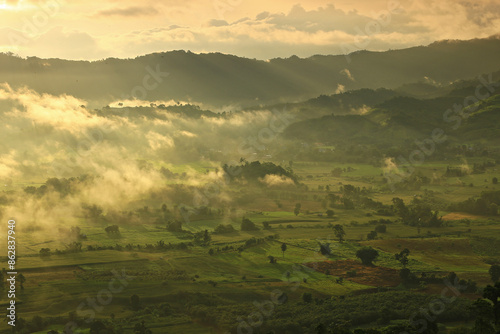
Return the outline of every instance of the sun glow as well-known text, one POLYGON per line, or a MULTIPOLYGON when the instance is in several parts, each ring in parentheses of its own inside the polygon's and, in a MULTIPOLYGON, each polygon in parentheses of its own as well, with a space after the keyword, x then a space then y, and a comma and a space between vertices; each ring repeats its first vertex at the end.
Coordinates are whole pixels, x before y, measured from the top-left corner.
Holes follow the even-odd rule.
POLYGON ((28 9, 34 6, 28 4, 27 3, 26 5, 24 0, 19 0, 16 2, 14 1, 0 0, 0 12, 1 10, 8 11, 17 11, 27 9, 28 9))

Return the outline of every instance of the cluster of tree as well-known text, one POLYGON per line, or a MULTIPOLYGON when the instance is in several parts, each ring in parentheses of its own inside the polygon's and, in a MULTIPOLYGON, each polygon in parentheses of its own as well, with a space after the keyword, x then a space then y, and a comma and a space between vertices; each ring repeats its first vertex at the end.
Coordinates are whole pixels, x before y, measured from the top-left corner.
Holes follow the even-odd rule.
MULTIPOLYGON (((53 251, 49 248, 41 248, 39 252, 39 256, 46 258, 53 254, 59 255, 77 253, 82 252, 82 243, 78 241, 74 241, 64 245, 66 249, 62 250, 56 249, 53 251)), ((108 246, 104 246, 100 249, 104 250, 105 249, 109 249, 108 246)))
MULTIPOLYGON (((423 305, 427 305, 439 297, 410 291, 389 291, 370 294, 341 296, 334 298, 322 298, 306 295, 297 299, 293 298, 284 299, 279 305, 274 307, 272 313, 266 313, 266 319, 258 329, 261 333, 308 333, 312 334, 321 333, 333 333, 337 334, 350 333, 370 333, 399 334, 405 330, 409 333, 416 333, 415 327, 408 325, 408 316, 419 312, 423 305), (365 328, 374 323, 379 325, 377 329, 353 329, 359 326, 365 328), (394 324, 390 332, 385 327, 391 322, 397 323, 399 321, 401 325, 394 324), (327 331, 330 326, 331 331, 327 331)), ((246 320, 248 312, 244 304, 218 305, 217 312, 213 312, 214 306, 208 303, 197 305, 196 310, 199 315, 211 315, 213 324, 221 328, 234 328, 234 318, 240 316, 246 320)), ((436 321, 462 321, 474 318, 469 309, 473 302, 465 298, 458 298, 437 316, 436 321)), ((429 323, 428 328, 435 329, 434 325, 429 323)), ((423 313, 420 318, 414 320, 426 319, 423 313)), ((433 331, 428 332, 422 331, 422 333, 438 333, 433 331)), ((422 328, 420 321, 418 328, 422 328)))
POLYGON ((266 238, 268 239, 272 239, 272 236, 267 236, 269 237, 263 238, 257 238, 253 237, 249 239, 246 240, 244 244, 239 247, 238 250, 240 252, 247 248, 249 248, 257 245, 262 244, 266 241, 266 238))
POLYGON ((376 250, 371 247, 363 247, 356 252, 356 257, 360 259, 364 265, 371 266, 373 265, 373 261, 374 261, 378 258, 379 254, 377 250, 376 250))
POLYGON ((110 225, 112 226, 108 226, 105 228, 105 232, 106 232, 108 236, 113 237, 118 237, 120 236, 120 232, 119 227, 118 225, 110 225))
POLYGON ((500 330, 500 282, 498 282, 493 285, 489 285, 483 289, 483 299, 478 299, 474 304, 472 308, 473 313, 475 313, 476 317, 474 328, 468 333, 474 334, 478 333, 485 334, 497 334, 500 330))
POLYGON ((184 172, 180 174, 179 173, 175 173, 169 170, 169 169, 162 166, 159 171, 165 178, 170 179, 179 179, 177 178, 183 179, 187 177, 187 174, 184 172))
POLYGON ((475 163, 473 164, 472 173, 475 174, 481 174, 486 172, 487 168, 496 166, 496 164, 495 160, 487 160, 480 163, 475 163))
POLYGON ((28 194, 35 195, 39 197, 43 196, 47 193, 52 191, 59 193, 61 197, 65 197, 71 194, 77 193, 80 185, 87 182, 91 181, 93 178, 87 175, 83 175, 79 177, 65 178, 50 178, 46 180, 44 184, 39 187, 31 186, 24 188, 24 192, 28 194))
POLYGON ((369 190, 364 187, 362 188, 347 184, 340 187, 340 195, 332 193, 328 193, 325 198, 324 202, 328 207, 333 208, 355 209, 356 205, 357 206, 365 208, 377 209, 381 209, 385 207, 382 203, 374 200, 368 197, 370 192, 369 190))
POLYGON ((234 251, 235 249, 236 248, 232 245, 227 245, 223 247, 210 248, 208 252, 209 255, 213 255, 217 253, 221 253, 230 251, 234 251))
POLYGON ((470 174, 470 172, 468 168, 460 167, 453 167, 447 166, 446 170, 444 175, 447 177, 462 177, 470 174))
POLYGON ((252 231, 259 230, 259 229, 250 219, 243 217, 242 220, 241 225, 240 227, 241 231, 252 231))
POLYGON ((448 210, 453 211, 467 212, 472 214, 492 216, 498 215, 499 211, 500 201, 500 191, 492 191, 488 192, 483 192, 479 198, 470 198, 462 202, 456 203, 449 206, 448 210))
POLYGON ((123 251, 133 251, 133 250, 149 252, 155 251, 176 250, 186 250, 194 246, 191 242, 188 243, 182 242, 174 244, 170 243, 165 243, 162 239, 154 244, 143 244, 145 245, 137 244, 132 244, 130 243, 124 246, 120 244, 116 244, 115 246, 99 246, 87 245, 87 251, 112 250, 123 251))
POLYGON ((194 240, 193 242, 197 245, 199 245, 204 247, 210 245, 211 240, 211 236, 207 229, 203 231, 200 231, 195 233, 194 236, 194 240))
POLYGON ((410 226, 427 227, 438 227, 442 226, 443 222, 442 218, 438 216, 440 212, 436 211, 433 211, 429 205, 415 198, 407 207, 402 199, 398 198, 393 198, 393 210, 396 215, 400 217, 403 223, 410 226))
POLYGON ((93 222, 98 222, 104 218, 103 215, 103 208, 95 204, 91 204, 91 205, 83 203, 81 206, 82 208, 82 215, 87 219, 88 219, 93 222))
POLYGON ((222 234, 235 232, 235 231, 234 227, 230 224, 220 224, 216 226, 214 230, 214 233, 218 234, 222 234))
POLYGON ((298 185, 298 178, 290 167, 284 168, 271 162, 263 162, 257 161, 249 162, 244 159, 241 159, 241 164, 236 166, 224 164, 222 167, 225 173, 229 179, 235 179, 242 178, 248 181, 253 182, 257 182, 261 179, 265 178, 265 176, 270 175, 284 176, 292 180, 298 185))
POLYGON ((182 221, 176 220, 172 221, 167 222, 166 229, 171 232, 183 232, 182 225, 183 224, 182 221))
POLYGON ((430 178, 424 175, 417 171, 410 175, 404 177, 400 177, 400 176, 396 178, 397 182, 393 182, 391 185, 394 189, 399 191, 412 190, 419 190, 424 185, 430 184, 431 180, 430 178))

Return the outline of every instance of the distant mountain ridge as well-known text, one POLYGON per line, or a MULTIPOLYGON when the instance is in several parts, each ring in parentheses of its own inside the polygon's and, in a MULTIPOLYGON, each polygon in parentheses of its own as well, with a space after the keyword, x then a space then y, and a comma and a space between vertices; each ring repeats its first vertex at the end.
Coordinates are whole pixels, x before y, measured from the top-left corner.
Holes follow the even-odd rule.
MULTIPOLYGON (((185 101, 218 107, 231 105, 245 107, 278 103, 303 101, 323 94, 330 95, 337 91, 367 88, 374 89, 383 88, 392 89, 426 80, 444 84, 500 70, 500 39, 496 37, 463 41, 443 41, 424 46, 381 52, 360 51, 350 54, 348 63, 346 56, 314 56, 303 59, 294 56, 284 59, 279 58, 266 61, 244 58, 217 53, 202 54, 180 51, 150 54, 132 59, 121 59, 111 58, 95 62, 52 59, 43 59, 32 57, 25 59, 0 53, 0 80, 14 87, 27 86, 41 93, 68 94, 88 100, 101 102, 123 99, 132 95, 147 101, 168 100, 185 101), (156 83, 152 72, 169 73, 156 83)), ((420 84, 420 88, 424 94, 429 87, 420 84)))
MULTIPOLYGON (((383 100, 382 102, 372 99, 374 103, 368 106, 369 110, 361 115, 347 114, 336 116, 333 107, 330 112, 318 117, 298 117, 299 121, 292 124, 284 131, 283 136, 288 139, 298 140, 310 143, 320 142, 326 145, 351 144, 374 144, 380 147, 388 147, 401 145, 406 142, 426 139, 435 128, 443 129, 454 143, 473 142, 498 146, 498 134, 500 130, 500 88, 500 71, 487 76, 492 79, 491 94, 486 94, 484 99, 474 98, 481 80, 463 81, 441 88, 442 92, 447 92, 438 97, 427 99, 423 99, 402 95, 390 97, 391 91, 373 91, 368 94, 365 90, 348 92, 350 94, 362 98, 371 95, 383 100), (478 101, 459 111, 454 106, 462 106, 465 101, 478 101)), ((306 106, 296 112, 309 114, 308 110, 313 109, 313 105, 305 102, 306 106)), ((327 97, 334 100, 342 98, 343 94, 327 97)), ((488 92, 484 86, 482 93, 488 92)))

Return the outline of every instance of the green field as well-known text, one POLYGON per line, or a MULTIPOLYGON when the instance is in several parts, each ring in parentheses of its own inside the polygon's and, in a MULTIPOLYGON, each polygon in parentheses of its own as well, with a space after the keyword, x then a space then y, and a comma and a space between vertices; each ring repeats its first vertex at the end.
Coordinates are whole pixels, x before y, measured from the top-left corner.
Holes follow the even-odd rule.
MULTIPOLYGON (((88 314, 127 332, 144 319, 153 333, 219 333, 221 328, 236 329, 238 314, 245 314, 255 300, 266 300, 274 289, 286 290, 290 302, 299 302, 303 293, 311 293, 314 298, 334 298, 360 294, 385 285, 392 289, 402 289, 397 273, 402 267, 393 255, 406 248, 410 250, 408 267, 418 275, 423 272, 443 276, 450 272, 483 286, 489 283, 488 271, 490 264, 498 258, 498 249, 492 240, 500 240, 500 219, 496 217, 476 216, 442 209, 446 203, 463 201, 470 197, 479 196, 483 190, 500 190, 499 186, 487 181, 497 174, 493 168, 484 174, 442 178, 413 190, 399 190, 395 194, 382 187, 382 169, 371 165, 294 162, 294 170, 308 190, 280 189, 250 190, 251 200, 220 215, 200 215, 196 209, 178 233, 170 231, 154 217, 161 215, 160 204, 162 199, 144 198, 134 203, 136 211, 147 204, 148 213, 134 213, 138 218, 133 222, 118 223, 120 231, 118 235, 111 235, 103 229, 111 224, 105 217, 94 220, 81 216, 70 216, 48 229, 45 221, 38 221, 33 229, 21 222, 17 234, 17 268, 27 279, 18 295, 18 311, 22 318, 28 320, 35 316, 45 318, 43 334, 51 329, 62 330, 62 322, 80 318, 81 333, 89 333, 89 323, 83 321, 88 314), (330 217, 326 215, 325 199, 327 194, 340 194, 344 184, 366 189, 368 197, 385 205, 392 205, 392 198, 399 197, 408 203, 415 197, 432 195, 441 216, 449 217, 441 227, 424 227, 408 226, 397 217, 380 215, 372 208, 364 206, 348 209, 336 204, 330 207, 335 212, 330 217), (355 253, 363 246, 371 246, 380 253, 374 265, 396 275, 384 277, 384 273, 350 276, 347 272, 365 270, 355 253), (224 308, 223 317, 212 323, 198 314, 195 305, 212 305, 235 306, 234 314, 224 308), (72 226, 78 226, 85 237, 79 241, 80 251, 68 252, 72 240, 60 233, 72 226), (131 280, 120 292, 109 293, 109 285, 117 276, 113 272, 125 273, 131 280), (366 235, 375 228, 372 220, 388 219, 387 231, 368 241, 366 235), (78 308, 92 298, 105 298, 111 299, 90 314, 78 308), (330 274, 307 267, 330 260, 334 267, 330 274), (205 245, 195 244, 194 233, 210 233, 210 242, 205 245), (242 231, 240 227, 243 218, 250 219, 259 228, 254 231, 242 231), (340 243, 331 226, 343 225, 346 240, 340 243), (219 224, 232 225, 235 231, 228 233, 212 233, 219 224), (322 255, 319 251, 319 243, 330 245, 331 255, 322 255), (131 295, 140 296, 140 309, 131 308, 131 295), (331 171, 336 168, 349 170, 339 176, 332 176, 331 171), (50 255, 40 256, 41 248, 50 248, 50 255), (300 213, 293 213, 296 202, 300 204, 300 213), (159 241, 171 248, 157 249, 159 241), (268 256, 273 256, 278 263, 270 263, 268 256), (284 243, 288 246, 284 253, 280 247, 284 243), (264 230, 264 222, 270 227, 264 230)), ((447 163, 433 163, 421 166, 418 172, 427 175, 444 172, 447 163)), ((206 163, 202 162, 187 166, 177 166, 174 172, 192 171, 205 174, 206 163)), ((436 284, 411 289, 426 294, 434 293, 436 284)), ((243 186, 231 185, 225 191, 238 195, 246 191, 243 186)), ((181 217, 175 210, 171 214, 173 220, 181 217)), ((169 208, 176 208, 176 201, 168 203, 169 208)), ((14 190, 26 184, 18 183, 12 186, 14 190)), ((5 257, 3 267, 7 266, 5 257)))

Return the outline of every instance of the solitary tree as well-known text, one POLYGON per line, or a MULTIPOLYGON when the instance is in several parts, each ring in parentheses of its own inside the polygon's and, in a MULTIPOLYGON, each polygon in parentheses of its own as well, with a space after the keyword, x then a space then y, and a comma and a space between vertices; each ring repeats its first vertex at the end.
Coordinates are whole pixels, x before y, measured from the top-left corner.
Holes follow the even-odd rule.
POLYGON ((130 297, 131 305, 134 310, 138 310, 140 307, 140 299, 138 295, 135 294, 130 297))
POLYGON ((116 225, 106 226, 105 230, 108 235, 119 235, 120 233, 119 228, 120 227, 116 225))
POLYGON ((373 261, 379 256, 379 252, 371 247, 363 247, 356 252, 356 258, 357 256, 361 260, 364 265, 373 265, 373 261))
POLYGON ((378 234, 376 231, 372 231, 367 234, 367 238, 368 240, 372 240, 376 239, 376 238, 378 234))
POLYGON ((301 204, 299 203, 298 202, 295 206, 294 211, 294 213, 297 217, 300 212, 301 208, 301 204))
POLYGON ((331 254, 330 243, 323 243, 325 244, 319 243, 320 251, 321 254, 324 255, 329 255, 331 254))
POLYGON ((21 273, 21 275, 20 273, 18 277, 21 287, 21 289, 24 289, 24 284, 26 280, 25 276, 21 273))
POLYGON ((283 253, 283 257, 285 257, 285 254, 284 256, 286 249, 287 251, 287 247, 286 243, 282 243, 281 248, 281 249, 283 253))
POLYGON ((307 303, 311 303, 312 301, 312 294, 307 292, 304 292, 302 295, 302 300, 307 303))
POLYGON ((500 265, 492 265, 489 270, 489 273, 491 278, 493 282, 494 283, 498 282, 500 278, 500 265))
POLYGON ((329 208, 326 212, 328 218, 330 218, 334 216, 334 211, 330 209, 329 208))
POLYGON ((51 252, 50 248, 41 248, 39 252, 41 257, 46 257, 50 256, 51 252))
POLYGON ((343 225, 338 224, 334 226, 333 225, 333 229, 336 236, 340 243, 342 243, 344 240, 345 234, 346 234, 344 230, 343 225))
POLYGON ((403 266, 403 268, 407 268, 406 267, 409 262, 408 255, 409 257, 410 252, 406 247, 404 250, 399 253, 395 254, 395 259, 399 261, 403 266))
POLYGON ((492 183, 494 184, 498 184, 498 178, 497 177, 493 177, 492 179, 492 183))

